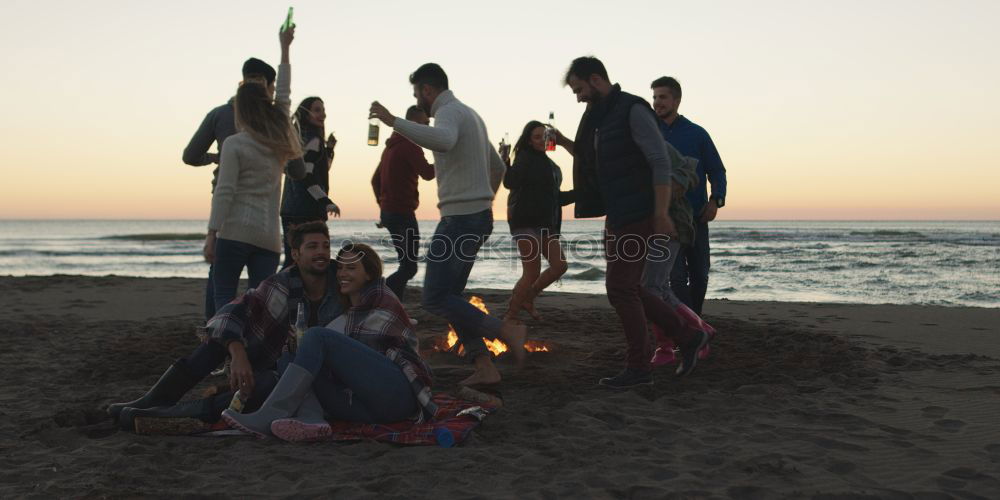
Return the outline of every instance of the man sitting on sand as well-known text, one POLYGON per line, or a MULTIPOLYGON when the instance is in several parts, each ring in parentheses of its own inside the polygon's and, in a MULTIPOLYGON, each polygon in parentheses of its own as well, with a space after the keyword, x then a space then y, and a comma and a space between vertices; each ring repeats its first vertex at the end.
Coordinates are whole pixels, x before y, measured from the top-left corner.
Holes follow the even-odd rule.
MULTIPOLYGON (((133 401, 108 406, 108 414, 126 428, 131 428, 136 416, 196 416, 171 414, 161 407, 172 407, 229 355, 232 359, 229 378, 232 389, 248 395, 247 410, 252 410, 265 399, 270 389, 254 388, 262 377, 273 377, 272 371, 291 334, 299 304, 303 305, 308 327, 328 325, 344 311, 337 295, 335 266, 331 266, 329 233, 325 222, 315 221, 292 227, 288 236, 295 264, 264 280, 257 288, 248 290, 243 296, 221 308, 207 324, 208 339, 191 354, 176 361, 146 394, 133 401)), ((197 417, 218 419, 219 414, 197 417)))

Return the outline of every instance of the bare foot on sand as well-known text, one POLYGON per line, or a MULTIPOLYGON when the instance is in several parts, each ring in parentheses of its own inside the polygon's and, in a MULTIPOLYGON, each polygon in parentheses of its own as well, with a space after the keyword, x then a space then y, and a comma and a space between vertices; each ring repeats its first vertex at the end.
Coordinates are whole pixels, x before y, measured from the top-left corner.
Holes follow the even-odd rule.
POLYGON ((487 353, 476 358, 475 363, 475 373, 458 383, 463 386, 486 385, 490 385, 499 383, 501 379, 500 373, 496 368, 491 359, 491 355, 487 353))
POLYGON ((508 347, 510 355, 513 356, 516 366, 520 367, 523 363, 525 359, 526 353, 524 346, 527 334, 527 327, 519 321, 515 320, 505 320, 502 325, 500 334, 501 338, 508 347))
POLYGON ((537 321, 541 320, 541 316, 536 310, 533 302, 533 298, 528 301, 522 306, 523 310, 527 311, 532 318, 537 321))

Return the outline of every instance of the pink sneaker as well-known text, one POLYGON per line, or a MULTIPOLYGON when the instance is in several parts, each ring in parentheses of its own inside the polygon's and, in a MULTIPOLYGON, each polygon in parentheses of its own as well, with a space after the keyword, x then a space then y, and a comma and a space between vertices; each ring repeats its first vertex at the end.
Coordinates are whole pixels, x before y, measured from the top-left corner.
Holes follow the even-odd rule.
POLYGON ((658 346, 651 360, 652 366, 660 366, 676 362, 676 350, 673 341, 666 336, 661 328, 655 324, 651 324, 651 329, 657 341, 658 346))
POLYGON ((320 441, 324 440, 332 435, 332 428, 328 423, 310 422, 293 418, 275 420, 271 424, 271 432, 277 437, 283 440, 293 442, 305 442, 320 441))
POLYGON ((674 363, 677 361, 676 352, 673 347, 672 343, 668 346, 661 346, 656 349, 650 363, 655 367, 674 363))
MULTIPOLYGON (((710 356, 711 352, 711 345, 707 345, 701 349, 698 354, 698 355, 699 360, 704 360, 708 358, 710 356)), ((710 336, 712 335, 710 332, 710 336)))

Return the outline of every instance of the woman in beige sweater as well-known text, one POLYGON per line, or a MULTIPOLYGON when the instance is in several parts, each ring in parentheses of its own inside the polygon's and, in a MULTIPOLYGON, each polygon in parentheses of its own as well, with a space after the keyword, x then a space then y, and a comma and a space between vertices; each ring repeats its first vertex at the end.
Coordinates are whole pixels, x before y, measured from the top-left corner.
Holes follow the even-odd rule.
POLYGON ((249 276, 249 287, 254 287, 277 270, 282 249, 279 213, 281 178, 286 162, 302 157, 300 139, 290 123, 290 68, 288 50, 294 36, 294 26, 280 33, 282 55, 276 81, 277 92, 274 101, 265 83, 247 80, 238 89, 234 104, 237 133, 227 139, 221 153, 218 181, 213 196, 204 256, 214 264, 214 296, 216 308, 220 308, 235 298, 240 276, 245 266, 249 276))

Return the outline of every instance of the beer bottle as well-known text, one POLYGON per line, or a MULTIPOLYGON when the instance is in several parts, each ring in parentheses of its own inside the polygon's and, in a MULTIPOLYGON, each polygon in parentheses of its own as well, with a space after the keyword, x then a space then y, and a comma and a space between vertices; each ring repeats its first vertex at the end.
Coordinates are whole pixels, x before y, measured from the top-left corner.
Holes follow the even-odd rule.
POLYGON ((297 343, 300 343, 304 334, 308 327, 307 319, 303 302, 299 302, 297 312, 295 327, 295 335, 297 343))
POLYGON ((549 112, 549 120, 545 127, 544 134, 545 151, 556 151, 556 136, 554 128, 552 125, 552 121, 554 120, 554 112, 549 112))
POLYGON ((293 7, 290 6, 287 13, 286 19, 281 28, 282 33, 283 32, 294 26, 293 19, 293 7))
POLYGON ((368 138, 368 146, 377 146, 379 137, 379 128, 378 119, 373 117, 369 119, 368 138))
POLYGON ((498 151, 502 159, 509 162, 509 156, 511 148, 509 137, 509 133, 505 133, 503 138, 500 143, 499 151, 498 151))
POLYGON ((229 406, 229 409, 237 413, 242 413, 248 398, 243 392, 242 390, 238 390, 234 395, 229 406))

